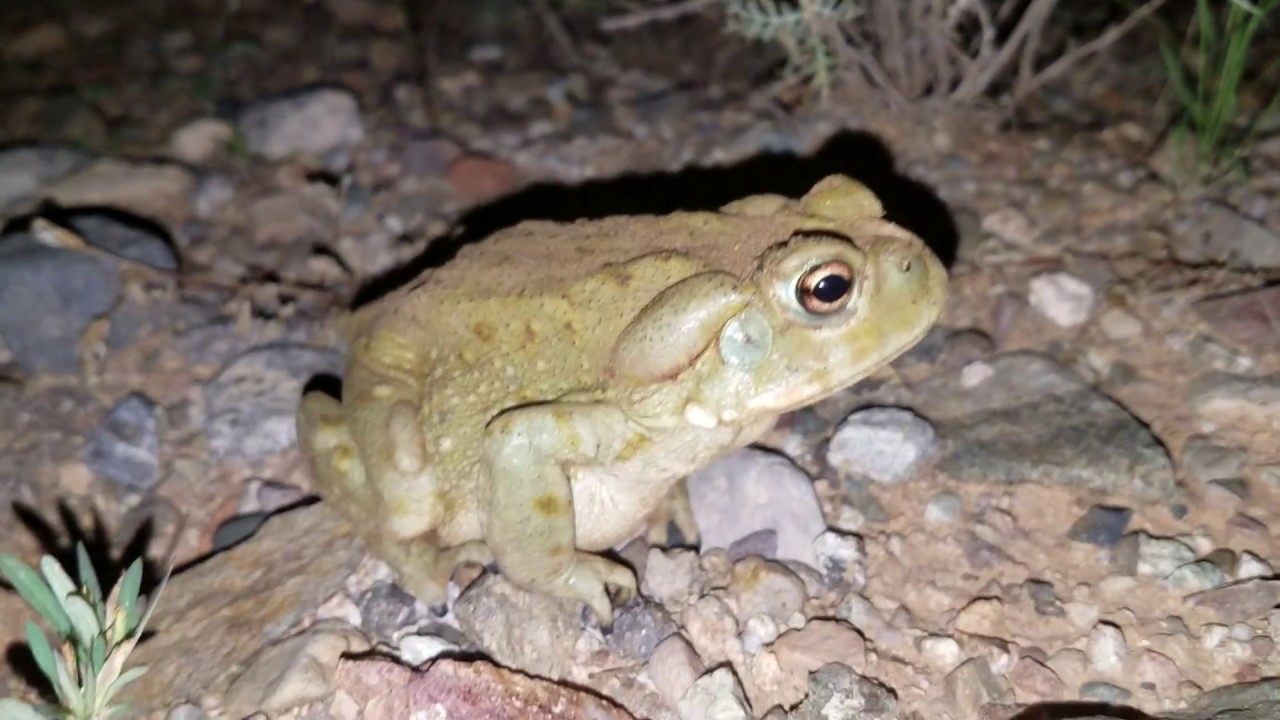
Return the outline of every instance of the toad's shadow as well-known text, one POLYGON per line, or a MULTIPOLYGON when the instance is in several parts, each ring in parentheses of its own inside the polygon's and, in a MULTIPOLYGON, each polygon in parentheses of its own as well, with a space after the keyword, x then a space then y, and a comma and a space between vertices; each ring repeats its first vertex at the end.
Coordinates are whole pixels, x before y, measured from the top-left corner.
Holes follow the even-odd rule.
POLYGON ((845 132, 834 136, 813 155, 763 154, 731 166, 687 169, 678 172, 623 176, 576 185, 538 184, 469 212, 459 221, 460 233, 434 241, 420 257, 371 281, 357 293, 355 305, 362 305, 412 280, 419 272, 447 261, 461 246, 527 219, 541 219, 567 222, 623 214, 657 214, 693 210, 712 210, 749 194, 771 193, 797 198, 824 176, 840 172, 863 182, 882 200, 888 218, 920 235, 948 267, 955 260, 959 231, 945 205, 928 187, 897 173, 890 152, 875 136, 864 133, 845 132))

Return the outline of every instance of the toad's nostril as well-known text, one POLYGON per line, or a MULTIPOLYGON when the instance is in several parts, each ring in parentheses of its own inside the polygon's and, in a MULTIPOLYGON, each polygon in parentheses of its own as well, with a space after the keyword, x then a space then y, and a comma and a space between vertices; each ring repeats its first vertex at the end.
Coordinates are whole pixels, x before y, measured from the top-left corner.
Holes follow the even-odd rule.
POLYGON ((910 273, 913 266, 912 259, 908 257, 900 260, 899 267, 900 271, 904 273, 910 273))

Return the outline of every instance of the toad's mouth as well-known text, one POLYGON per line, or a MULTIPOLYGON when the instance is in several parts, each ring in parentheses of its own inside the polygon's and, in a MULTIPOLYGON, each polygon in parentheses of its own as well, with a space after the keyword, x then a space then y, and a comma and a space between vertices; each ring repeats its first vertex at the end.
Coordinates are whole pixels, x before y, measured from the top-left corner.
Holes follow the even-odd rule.
POLYGON ((871 361, 860 364, 844 376, 838 375, 826 368, 814 379, 794 384, 788 384, 761 393, 751 398, 745 405, 749 410, 782 413, 791 412, 824 399, 858 383, 876 370, 891 362, 918 344, 933 326, 936 318, 932 318, 927 322, 922 324, 906 341, 895 346, 892 350, 873 357, 871 361))

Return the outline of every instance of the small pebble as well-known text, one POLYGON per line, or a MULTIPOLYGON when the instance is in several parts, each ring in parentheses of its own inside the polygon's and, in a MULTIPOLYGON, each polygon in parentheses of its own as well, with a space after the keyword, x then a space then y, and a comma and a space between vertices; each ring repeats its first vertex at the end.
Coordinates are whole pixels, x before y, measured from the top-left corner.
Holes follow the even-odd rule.
POLYGON ((430 635, 419 635, 415 634, 402 637, 398 644, 398 655, 401 660, 412 666, 418 666, 441 655, 459 650, 457 645, 442 638, 430 635))
POLYGON ((1109 623, 1102 622, 1095 625, 1089 637, 1086 648, 1086 655, 1092 667, 1099 672, 1106 674, 1118 673, 1122 670, 1127 652, 1127 644, 1122 630, 1118 627, 1109 623))
POLYGON ((899 408, 872 408, 854 412, 839 426, 829 443, 826 457, 830 465, 850 477, 865 477, 882 484, 896 484, 911 478, 935 452, 938 445, 937 435, 932 425, 925 419, 908 410, 899 408))
POLYGON ((1132 693, 1125 689, 1110 683, 1102 681, 1089 681, 1080 686, 1079 693, 1080 700, 1084 700, 1115 704, 1123 703, 1131 697, 1132 693))
POLYGON ((952 637, 931 635, 923 638, 919 641, 920 650, 923 661, 931 668, 942 672, 949 672, 957 666, 964 658, 959 644, 952 637))
POLYGON ((1070 527, 1067 535, 1070 540, 1105 547, 1113 546, 1120 541, 1133 515, 1133 511, 1129 508, 1097 505, 1093 505, 1070 527))
POLYGON ((1082 324, 1089 316, 1093 308, 1095 297, 1093 288, 1075 276, 1064 272, 1053 272, 1037 276, 1030 281, 1029 292, 1029 303, 1039 312, 1061 328, 1070 328, 1082 324))
POLYGON ((924 510, 924 520, 931 525, 940 525, 953 524, 959 520, 963 512, 963 502, 959 495, 949 492, 940 492, 930 498, 924 510))
POLYGON ((1185 564, 1179 567, 1161 581, 1166 585, 1172 588, 1185 593, 1194 593, 1214 588, 1226 582, 1226 575, 1221 567, 1211 562, 1203 560, 1185 564))
POLYGON ((1242 580, 1257 577, 1270 577, 1274 572, 1271 564, 1253 553, 1248 551, 1242 551, 1239 556, 1233 575, 1235 580, 1242 580))

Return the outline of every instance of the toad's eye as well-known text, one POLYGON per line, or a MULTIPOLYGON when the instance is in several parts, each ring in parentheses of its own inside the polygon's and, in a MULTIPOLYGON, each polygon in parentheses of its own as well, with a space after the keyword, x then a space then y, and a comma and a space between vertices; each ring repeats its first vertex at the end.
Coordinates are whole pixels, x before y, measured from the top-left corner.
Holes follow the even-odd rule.
POLYGON ((796 289, 798 302, 808 312, 818 315, 826 315, 838 312, 847 306, 853 294, 854 285, 853 270, 848 264, 840 261, 829 261, 808 270, 800 278, 796 289))

